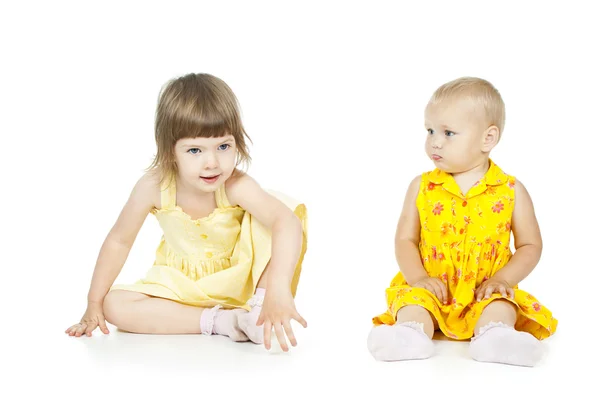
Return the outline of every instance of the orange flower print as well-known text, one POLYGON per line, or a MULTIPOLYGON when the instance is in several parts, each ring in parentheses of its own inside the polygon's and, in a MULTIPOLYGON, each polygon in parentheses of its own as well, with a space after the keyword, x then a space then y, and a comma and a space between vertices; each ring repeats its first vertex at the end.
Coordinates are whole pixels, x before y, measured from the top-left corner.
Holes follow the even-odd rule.
POLYGON ((433 260, 436 260, 437 258, 437 248, 434 246, 432 246, 432 254, 431 256, 433 260))
POLYGON ((459 269, 455 272, 457 273, 452 277, 452 283, 455 285, 457 285, 462 275, 462 273, 461 269, 459 269))
POLYGON ((437 202, 434 207, 432 211, 434 215, 440 215, 443 210, 444 210, 443 205, 439 202, 437 202))
POLYGON ((467 282, 469 282, 475 279, 475 275, 474 272, 472 272, 468 273, 464 278, 464 281, 467 282))
POLYGON ((487 189, 487 193, 490 195, 495 195, 496 193, 496 189, 493 187, 488 187, 487 189))
POLYGON ((448 277, 447 273, 443 273, 440 277, 443 282, 446 283, 447 283, 448 279, 448 277))
POLYGON ((512 189, 514 189, 515 185, 516 184, 515 179, 510 179, 508 182, 508 186, 512 189))
POLYGON ((427 187, 428 190, 431 191, 435 189, 435 184, 431 182, 430 182, 427 187))
POLYGON ((504 209, 504 205, 501 201, 497 201, 492 207, 492 211, 495 213, 499 213, 504 209))
POLYGON ((455 226, 450 223, 446 222, 445 221, 442 225, 441 230, 442 235, 446 235, 452 232, 456 233, 456 229, 455 226))
POLYGON ((537 312, 539 312, 541 309, 541 305, 538 303, 536 302, 532 304, 533 309, 537 312))

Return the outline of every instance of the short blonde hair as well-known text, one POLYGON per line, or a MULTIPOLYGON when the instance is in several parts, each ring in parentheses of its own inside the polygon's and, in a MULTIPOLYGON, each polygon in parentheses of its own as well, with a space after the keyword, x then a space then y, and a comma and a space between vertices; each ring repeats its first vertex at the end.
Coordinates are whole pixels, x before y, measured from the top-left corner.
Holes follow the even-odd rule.
POLYGON ((171 80, 164 85, 160 93, 156 111, 155 128, 155 137, 157 152, 151 165, 148 170, 159 170, 161 183, 176 176, 178 170, 176 163, 174 148, 178 140, 185 138, 195 138, 199 137, 210 138, 232 135, 235 139, 238 155, 237 165, 243 162, 249 163, 251 159, 248 150, 246 139, 250 140, 242 123, 238 101, 230 87, 222 80, 209 74, 195 74, 191 73, 171 80))
POLYGON ((475 107, 481 107, 485 119, 488 124, 496 126, 502 135, 505 124, 505 104, 498 90, 488 81, 480 78, 472 77, 462 77, 446 83, 439 87, 433 94, 430 99, 429 104, 435 105, 450 100, 454 100, 458 98, 468 99, 472 101, 475 107))

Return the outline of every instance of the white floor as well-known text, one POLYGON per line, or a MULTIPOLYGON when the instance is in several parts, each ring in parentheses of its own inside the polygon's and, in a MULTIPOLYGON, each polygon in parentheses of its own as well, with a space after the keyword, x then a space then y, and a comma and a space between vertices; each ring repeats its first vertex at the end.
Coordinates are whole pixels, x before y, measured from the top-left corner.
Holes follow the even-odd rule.
POLYGON ((593 388, 592 368, 584 368, 586 346, 567 329, 546 341, 547 354, 538 367, 530 368, 478 363, 469 359, 467 352, 468 343, 444 340, 436 341, 437 355, 429 360, 394 363, 374 362, 364 344, 369 326, 345 322, 335 331, 332 325, 315 317, 306 331, 296 324, 299 346, 288 353, 283 353, 277 346, 269 352, 261 346, 248 343, 234 343, 224 337, 136 335, 117 331, 111 326, 111 334, 103 335, 97 330, 91 338, 77 338, 61 335, 58 319, 51 323, 52 329, 41 327, 35 331, 24 326, 10 334, 12 340, 4 342, 8 359, 3 360, 6 381, 0 388, 0 393, 35 396, 57 396, 63 399, 122 399, 133 397, 152 400, 167 399, 306 399, 311 396, 376 398, 391 394, 393 399, 413 394, 427 400, 458 396, 457 391, 466 392, 463 397, 488 400, 503 400, 529 396, 545 398, 555 394, 563 395, 578 394, 581 388, 593 388), (567 378, 574 380, 571 385, 567 385, 567 378))

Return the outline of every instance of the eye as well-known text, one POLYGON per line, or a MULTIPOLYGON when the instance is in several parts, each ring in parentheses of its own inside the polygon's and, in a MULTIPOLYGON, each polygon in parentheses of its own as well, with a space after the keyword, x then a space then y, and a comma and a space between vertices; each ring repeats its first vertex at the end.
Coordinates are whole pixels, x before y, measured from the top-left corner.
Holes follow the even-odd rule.
POLYGON ((427 129, 428 134, 431 135, 434 133, 432 129, 427 129))
POLYGON ((455 134, 454 132, 450 131, 445 131, 445 135, 448 136, 454 136, 455 134))
POLYGON ((199 148, 190 148, 187 152, 195 155, 196 154, 200 153, 201 152, 199 148))
POLYGON ((228 144, 221 144, 218 149, 221 150, 226 150, 232 146, 228 144))

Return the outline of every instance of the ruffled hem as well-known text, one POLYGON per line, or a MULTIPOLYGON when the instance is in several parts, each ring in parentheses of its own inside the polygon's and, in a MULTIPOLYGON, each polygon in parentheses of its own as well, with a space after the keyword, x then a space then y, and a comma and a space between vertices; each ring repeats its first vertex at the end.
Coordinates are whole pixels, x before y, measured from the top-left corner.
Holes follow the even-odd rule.
POLYGON ((464 307, 453 305, 442 305, 435 295, 429 291, 421 288, 413 288, 409 286, 401 286, 388 289, 387 294, 389 309, 384 313, 373 318, 372 322, 376 325, 392 325, 396 323, 396 316, 401 307, 408 305, 418 305, 428 310, 435 318, 442 333, 447 337, 459 340, 471 339, 474 334, 474 329, 484 309, 493 301, 500 299, 507 300, 517 306, 517 321, 514 329, 527 332, 540 340, 547 338, 555 333, 558 322, 549 310, 538 302, 536 298, 524 291, 516 289, 514 299, 503 297, 499 294, 493 294, 491 298, 479 302, 473 301, 464 307))

